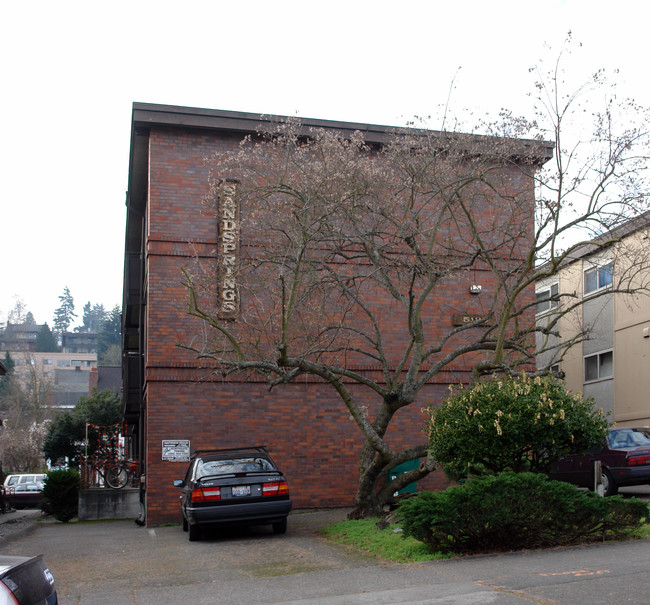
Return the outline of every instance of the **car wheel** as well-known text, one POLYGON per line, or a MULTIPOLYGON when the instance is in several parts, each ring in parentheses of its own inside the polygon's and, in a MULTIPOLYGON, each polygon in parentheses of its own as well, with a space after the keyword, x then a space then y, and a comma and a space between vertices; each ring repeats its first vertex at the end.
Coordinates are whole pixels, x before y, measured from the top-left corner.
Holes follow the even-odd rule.
POLYGON ((613 480, 611 475, 608 470, 603 470, 602 475, 603 495, 606 497, 614 495, 618 492, 618 487, 613 480))
POLYGON ((285 517, 282 521, 278 522, 272 524, 273 533, 276 534, 282 534, 286 533, 287 527, 287 518, 285 517))
POLYGON ((188 530, 188 522, 184 515, 182 515, 182 528, 184 532, 187 532, 188 530))
POLYGON ((201 538, 201 530, 199 524, 188 524, 188 535, 189 541, 199 541, 201 538))

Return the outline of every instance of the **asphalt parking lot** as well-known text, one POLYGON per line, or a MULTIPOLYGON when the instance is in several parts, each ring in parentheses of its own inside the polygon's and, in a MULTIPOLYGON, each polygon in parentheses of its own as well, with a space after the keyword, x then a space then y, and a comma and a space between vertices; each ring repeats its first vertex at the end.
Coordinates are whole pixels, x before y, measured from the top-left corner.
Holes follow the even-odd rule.
POLYGON ((63 605, 192 603, 197 604, 249 605, 280 603, 294 605, 433 604, 446 603, 471 604, 588 603, 592 605, 616 603, 647 603, 647 576, 650 565, 650 541, 646 540, 568 548, 460 558, 401 566, 327 542, 318 535, 318 528, 345 518, 346 510, 296 511, 290 515, 287 534, 276 536, 266 527, 234 530, 212 534, 202 541, 190 543, 179 525, 145 529, 129 521, 78 523, 34 523, 37 512, 18 534, 4 537, 0 528, 0 551, 9 554, 43 554, 57 582, 60 601, 63 605))

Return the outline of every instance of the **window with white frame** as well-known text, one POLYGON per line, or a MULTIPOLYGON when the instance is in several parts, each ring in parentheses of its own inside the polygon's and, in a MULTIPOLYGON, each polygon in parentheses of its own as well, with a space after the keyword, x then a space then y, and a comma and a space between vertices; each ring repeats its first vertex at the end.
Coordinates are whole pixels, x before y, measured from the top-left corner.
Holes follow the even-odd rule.
POLYGON ((613 351, 607 351, 584 357, 585 382, 588 382, 613 377, 613 351))
POLYGON ((559 299, 559 292, 558 283, 554 283, 547 288, 536 290, 536 314, 544 313, 552 309, 557 308, 559 299))
POLYGON ((602 265, 592 267, 584 271, 584 294, 588 294, 607 287, 611 286, 613 279, 613 263, 610 261, 609 263, 602 265))

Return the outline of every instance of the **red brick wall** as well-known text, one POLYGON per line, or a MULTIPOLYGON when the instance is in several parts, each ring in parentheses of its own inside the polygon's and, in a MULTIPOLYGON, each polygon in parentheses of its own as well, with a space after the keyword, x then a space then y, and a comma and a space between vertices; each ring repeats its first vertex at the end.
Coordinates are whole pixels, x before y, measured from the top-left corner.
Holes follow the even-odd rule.
MULTIPOLYGON (((187 464, 161 461, 161 443, 163 439, 191 439, 191 450, 252 445, 266 445, 277 463, 288 477, 294 508, 352 506, 356 486, 358 457, 362 442, 346 411, 327 385, 313 383, 284 385, 272 391, 263 383, 177 382, 178 377, 183 378, 182 371, 175 376, 149 384, 147 417, 149 450, 147 458, 148 508, 148 522, 152 524, 178 519, 178 490, 172 486, 173 480, 183 478, 187 464)), ((397 416, 387 438, 393 447, 422 442, 424 417, 420 410, 423 404, 435 397, 433 385, 421 400, 397 416)), ((434 481, 429 479, 427 485, 434 486, 434 481)))
MULTIPOLYGON (((237 138, 173 129, 152 129, 150 141, 150 179, 146 271, 147 294, 146 343, 146 432, 147 522, 152 525, 179 519, 178 492, 171 483, 184 475, 187 464, 161 461, 162 439, 190 439, 192 449, 266 445, 287 476, 295 507, 351 506, 357 482, 357 464, 361 443, 360 435, 333 389, 326 384, 305 380, 269 391, 266 383, 230 380, 226 383, 212 376, 192 354, 176 345, 188 342, 200 329, 199 323, 186 315, 187 292, 182 283, 182 268, 196 269, 200 260, 209 267, 214 255, 217 221, 213 210, 202 202, 208 190, 208 168, 204 160, 216 152, 237 149, 237 138)), ((431 401, 439 401, 449 382, 465 380, 472 359, 463 359, 420 394, 418 401, 399 413, 386 437, 393 448, 424 441, 422 407, 431 401)), ((472 272, 448 285, 429 318, 432 333, 449 328, 452 314, 464 311, 480 312, 480 300, 467 292, 471 283, 491 284, 488 272, 472 272)), ((438 473, 422 482, 421 487, 443 486, 445 477, 438 473)), ((404 331, 397 325, 392 335, 397 346, 404 331)), ((368 393, 364 402, 371 408, 376 403, 368 393)), ((396 315, 386 314, 393 322, 396 315)))

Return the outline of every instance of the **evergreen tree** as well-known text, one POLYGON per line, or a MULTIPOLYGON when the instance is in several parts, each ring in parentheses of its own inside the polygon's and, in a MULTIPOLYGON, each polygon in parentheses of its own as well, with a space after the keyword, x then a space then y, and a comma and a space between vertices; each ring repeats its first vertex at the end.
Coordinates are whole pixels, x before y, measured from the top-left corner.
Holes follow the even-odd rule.
POLYGON ((116 305, 108 314, 101 326, 98 337, 98 357, 101 363, 104 356, 110 347, 115 345, 121 346, 121 311, 120 307, 116 305))
POLYGON ((56 333, 61 334, 67 331, 69 327, 77 316, 77 315, 74 311, 74 300, 67 285, 64 289, 63 294, 59 298, 61 306, 55 310, 54 321, 54 329, 56 333))
POLYGON ((0 396, 4 395, 8 388, 9 381, 14 369, 15 363, 13 359, 11 358, 10 353, 6 350, 4 357, 3 363, 7 371, 6 375, 0 377, 0 396))
POLYGON ((58 352, 59 349, 56 338, 46 322, 40 329, 37 335, 34 347, 34 352, 58 352))
POLYGON ((103 322, 108 318, 108 314, 103 305, 104 304, 97 304, 91 305, 90 301, 84 305, 83 312, 82 327, 78 330, 81 332, 87 332, 96 333, 100 331, 103 322))

